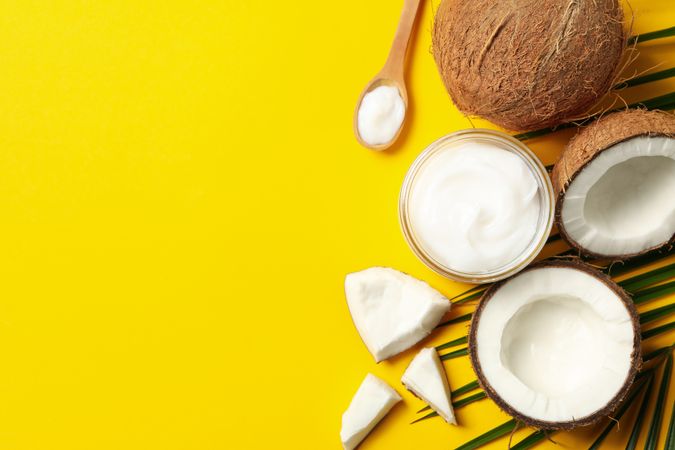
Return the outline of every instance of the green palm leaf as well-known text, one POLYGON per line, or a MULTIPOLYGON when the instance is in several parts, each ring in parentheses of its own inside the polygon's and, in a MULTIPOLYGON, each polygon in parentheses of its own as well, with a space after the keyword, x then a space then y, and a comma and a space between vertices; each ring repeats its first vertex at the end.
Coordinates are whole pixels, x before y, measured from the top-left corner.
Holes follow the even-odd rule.
POLYGON ((675 76, 675 67, 671 68, 632 78, 619 83, 612 88, 614 90, 627 88, 632 87, 654 81, 657 81, 669 78, 675 76))
POLYGON ((607 426, 606 426, 598 437, 589 448, 589 450, 598 450, 603 441, 629 408, 632 406, 635 399, 647 384, 644 382, 640 382, 637 387, 634 388, 623 403, 620 408, 612 418, 616 420, 610 420, 607 426))
POLYGON ((628 443, 626 450, 634 450, 642 427, 642 423, 645 415, 651 394, 652 389, 653 385, 653 375, 649 377, 647 383, 647 387, 642 400, 628 443))
POLYGON ((455 301, 452 303, 455 305, 466 303, 479 298, 483 295, 485 289, 481 289, 465 297, 455 301))
POLYGON ((443 344, 435 347, 436 350, 438 351, 442 350, 459 345, 466 344, 468 340, 468 336, 464 336, 459 338, 458 338, 443 344))
POLYGON ((444 355, 441 355, 440 358, 443 361, 456 358, 458 357, 467 356, 468 354, 468 348, 464 347, 464 348, 459 349, 444 355))
POLYGON ((547 438, 550 431, 541 429, 535 431, 519 442, 510 448, 512 450, 525 450, 530 448, 538 443, 543 440, 547 438))
MULTIPOLYGON (((644 101, 638 102, 628 105, 628 108, 632 108, 643 107, 649 109, 659 109, 666 110, 675 109, 675 93, 670 93, 664 95, 652 98, 644 101)), ((557 131, 578 126, 579 122, 569 122, 556 126, 527 132, 514 135, 513 137, 520 140, 527 140, 545 135, 557 131)), ((624 110, 627 108, 623 107, 589 116, 582 122, 585 123, 595 120, 603 115, 613 112, 624 110)))
POLYGON ((438 415, 438 413, 434 411, 433 411, 421 417, 416 419, 409 423, 411 424, 411 425, 422 421, 430 418, 437 417, 438 415))
POLYGON ((473 390, 479 388, 479 384, 478 380, 474 380, 457 389, 451 392, 451 396, 454 397, 460 396, 473 390))
MULTIPOLYGON (((480 392, 471 396, 452 402, 454 409, 458 409, 468 405, 477 401, 483 400, 487 397, 484 392, 480 392)), ((434 411, 422 417, 415 420, 410 424, 413 424, 439 415, 434 411)))
POLYGON ((642 332, 642 339, 645 340, 663 333, 671 330, 675 328, 675 322, 671 322, 661 326, 648 330, 642 332))
POLYGON ((675 311, 675 303, 670 304, 644 312, 640 314, 640 324, 646 324, 664 317, 670 314, 675 311))
POLYGON ((456 401, 453 401, 453 408, 458 409, 480 400, 487 398, 486 392, 480 392, 456 401))
POLYGON ((675 293, 675 281, 663 284, 641 290, 635 293, 633 297, 634 304, 639 304, 670 294, 675 293))
MULTIPOLYGON (((451 392, 451 398, 455 398, 476 389, 480 387, 477 379, 470 382, 451 392)), ((420 413, 431 408, 431 407, 427 406, 416 412, 420 413)))
POLYGON ((486 432, 455 449, 458 450, 473 450, 504 436, 512 432, 516 428, 517 424, 516 419, 512 419, 486 432))
POLYGON ((627 41, 627 45, 631 45, 656 39, 668 37, 675 35, 675 27, 672 27, 660 30, 659 30, 630 37, 627 41))
POLYGON ((675 401, 671 410, 670 422, 666 439, 665 448, 667 450, 675 450, 675 401))
POLYGON ((655 450, 658 440, 662 419, 665 400, 667 395, 671 376, 673 361, 672 353, 670 353, 667 358, 665 367, 662 375, 661 384, 659 389, 650 427, 645 446, 645 450, 655 450))
MULTIPOLYGON (((649 361, 665 354, 671 351, 675 348, 675 343, 674 343, 669 346, 666 346, 655 350, 643 355, 643 363, 647 363, 649 361)), ((645 372, 647 371, 642 371, 641 374, 645 372)))
POLYGON ((469 313, 441 323, 436 328, 464 322, 471 320, 472 315, 473 314, 469 313))
POLYGON ((626 262, 620 262, 612 264, 606 267, 604 271, 609 275, 613 277, 619 276, 627 273, 631 271, 645 266, 659 261, 668 256, 675 254, 675 247, 671 247, 659 252, 651 253, 638 257, 632 259, 626 262))
POLYGON ((459 298, 474 292, 486 289, 481 285, 477 285, 449 299, 451 301, 453 301, 459 298))
POLYGON ((639 290, 662 281, 664 281, 675 276, 675 263, 670 264, 621 281, 617 283, 628 291, 633 292, 639 291, 639 290))

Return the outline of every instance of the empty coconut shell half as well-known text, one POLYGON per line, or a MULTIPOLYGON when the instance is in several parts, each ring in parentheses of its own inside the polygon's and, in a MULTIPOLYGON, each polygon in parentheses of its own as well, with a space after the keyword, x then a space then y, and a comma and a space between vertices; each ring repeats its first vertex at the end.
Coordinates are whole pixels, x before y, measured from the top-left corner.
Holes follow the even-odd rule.
POLYGON ((552 126, 577 118, 587 112, 612 86, 617 75, 625 47, 624 16, 618 0, 515 0, 511 1, 479 0, 443 0, 437 11, 432 32, 432 52, 444 84, 456 106, 465 114, 482 117, 509 130, 527 130, 552 126))
POLYGON ((667 112, 633 109, 607 115, 581 130, 567 145, 551 173, 556 199, 555 219, 561 236, 584 256, 615 260, 626 260, 672 244, 675 233, 675 116, 667 112))
POLYGON ((639 326, 637 313, 629 296, 606 275, 581 262, 553 260, 535 264, 510 279, 494 284, 484 294, 473 316, 469 336, 469 349, 472 365, 485 392, 502 410, 528 425, 543 429, 567 429, 590 424, 612 412, 626 395, 641 363, 639 326))

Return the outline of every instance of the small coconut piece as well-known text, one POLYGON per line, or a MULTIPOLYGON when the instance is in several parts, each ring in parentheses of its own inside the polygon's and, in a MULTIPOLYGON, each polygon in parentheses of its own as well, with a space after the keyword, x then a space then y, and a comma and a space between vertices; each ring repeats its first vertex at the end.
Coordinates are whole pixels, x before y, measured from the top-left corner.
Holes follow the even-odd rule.
POLYGON ((348 306, 354 323, 364 343, 377 362, 387 359, 411 347, 428 335, 433 330, 450 308, 451 304, 442 294, 432 288, 426 283, 394 269, 382 267, 373 267, 365 270, 347 275, 345 281, 345 289, 348 306))
POLYGON ((404 373, 401 380, 405 387, 416 396, 424 401, 448 423, 457 425, 451 401, 450 390, 445 371, 437 352, 434 348, 424 348, 416 355, 404 373))
POLYGON ((469 349, 472 365, 485 392, 504 411, 528 425, 543 429, 567 429, 590 424, 611 413, 626 395, 641 364, 639 322, 635 307, 628 295, 606 275, 581 262, 553 260, 535 264, 508 280, 492 285, 484 294, 473 316, 469 336, 469 349))
POLYGON ((342 424, 340 435, 343 446, 346 450, 350 450, 356 448, 377 424, 382 420, 395 404, 402 400, 399 394, 385 382, 371 374, 367 374, 342 417, 342 424))
POLYGON ((625 260, 669 245, 675 236, 675 116, 665 112, 634 109, 607 115, 583 129, 569 142, 552 172, 552 179, 557 198, 555 218, 561 235, 569 244, 586 256, 616 260, 625 260))
POLYGON ((618 0, 518 0, 506 1, 484 0, 443 0, 438 7, 432 33, 432 52, 442 79, 456 106, 465 114, 481 116, 509 130, 526 130, 552 126, 578 117, 586 112, 610 89, 617 74, 625 45, 622 10, 618 0))

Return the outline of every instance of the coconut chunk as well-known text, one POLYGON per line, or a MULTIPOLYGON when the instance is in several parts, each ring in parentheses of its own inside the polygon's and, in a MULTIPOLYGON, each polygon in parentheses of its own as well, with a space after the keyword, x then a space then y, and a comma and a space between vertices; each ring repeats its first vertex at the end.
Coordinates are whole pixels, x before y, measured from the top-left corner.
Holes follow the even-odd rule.
POLYGON ((556 220, 562 237, 584 254, 592 257, 625 260, 668 245, 675 239, 675 115, 657 111, 628 110, 606 116, 579 132, 569 143, 555 167, 552 176, 557 193, 556 220))
POLYGON ((450 390, 445 371, 437 352, 434 348, 424 348, 416 355, 404 373, 401 380, 407 389, 425 402, 447 422, 456 425, 456 421, 451 401, 450 390))
POLYGON ((597 254, 612 256, 631 255, 662 245, 670 240, 675 233, 675 139, 666 137, 639 136, 615 145, 603 152, 578 175, 565 194, 566 200, 561 211, 567 234, 581 246, 597 254))
POLYGON ((349 309, 354 323, 364 343, 377 362, 387 359, 411 347, 428 335, 450 309, 451 304, 445 297, 426 283, 394 269, 382 267, 375 267, 347 275, 345 281, 345 290, 349 309))
POLYGON ((340 435, 343 446, 346 450, 350 450, 356 448, 377 424, 382 420, 395 404, 402 400, 399 394, 385 382, 371 374, 367 374, 342 417, 342 424, 340 435))
POLYGON ((529 268, 507 281, 494 285, 486 291, 472 319, 469 343, 472 364, 486 393, 506 412, 529 425, 546 429, 566 429, 590 424, 612 412, 629 390, 640 363, 639 328, 636 310, 628 295, 607 276, 587 265, 577 262, 549 261, 529 268))

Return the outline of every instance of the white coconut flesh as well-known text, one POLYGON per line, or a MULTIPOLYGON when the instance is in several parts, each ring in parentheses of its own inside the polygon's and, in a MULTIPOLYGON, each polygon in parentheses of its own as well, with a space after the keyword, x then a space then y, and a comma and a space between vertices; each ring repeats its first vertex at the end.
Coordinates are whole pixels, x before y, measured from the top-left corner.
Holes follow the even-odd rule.
POLYGON ((616 293, 600 280, 583 271, 567 267, 543 267, 527 271, 503 284, 486 303, 479 317, 475 339, 476 353, 484 379, 504 402, 522 415, 538 421, 551 422, 573 422, 591 415, 609 404, 622 389, 631 371, 635 333, 630 313, 616 293))
POLYGON ((442 294, 432 288, 426 283, 394 269, 382 267, 373 267, 365 270, 347 275, 345 281, 345 290, 348 306, 354 323, 364 343, 377 362, 387 359, 411 347, 428 335, 436 326, 450 308, 451 304, 442 294))
POLYGON ((434 348, 424 348, 416 355, 402 376, 401 380, 405 387, 425 402, 447 422, 451 424, 457 424, 451 400, 450 390, 445 371, 437 352, 434 348))
POLYGON ((562 222, 567 235, 581 247, 599 255, 616 256, 636 254, 664 244, 675 235, 675 138, 639 136, 626 140, 605 150, 587 165, 572 181, 565 192, 561 213, 562 222))
POLYGON ((348 450, 354 449, 386 415, 395 404, 402 400, 399 394, 385 382, 371 374, 367 374, 342 417, 342 424, 340 435, 343 447, 348 450))

